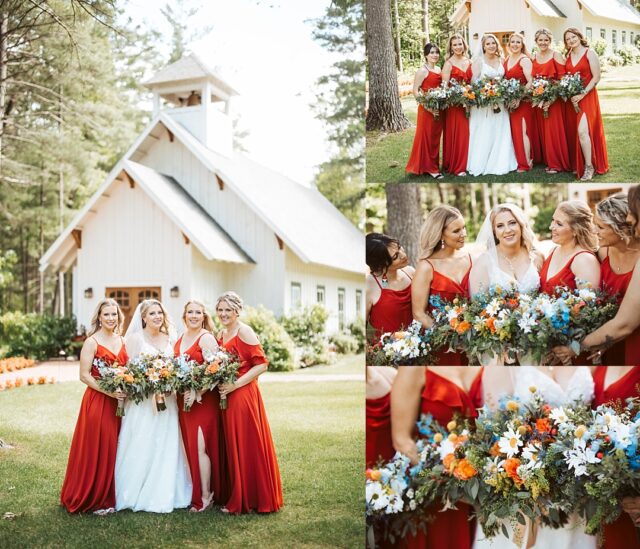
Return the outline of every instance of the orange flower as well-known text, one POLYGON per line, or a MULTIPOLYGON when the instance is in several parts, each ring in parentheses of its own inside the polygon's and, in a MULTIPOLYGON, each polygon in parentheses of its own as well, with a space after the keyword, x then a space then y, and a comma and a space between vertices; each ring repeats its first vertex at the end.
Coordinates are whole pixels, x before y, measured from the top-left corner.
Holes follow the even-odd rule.
POLYGON ((123 377, 124 381, 127 383, 133 383, 134 381, 134 377, 130 374, 125 374, 123 377))
POLYGON ((27 384, 30 385, 34 385, 36 382, 34 377, 29 377, 27 380, 27 384))
POLYGON ((14 387, 14 384, 12 380, 7 379, 5 383, 5 387, 6 389, 10 389, 14 387))
POLYGON ((496 457, 500 455, 501 454, 498 441, 491 447, 491 448, 489 452, 491 456, 496 457))
POLYGON ((456 463, 455 457, 453 453, 449 453, 444 457, 443 462, 444 467, 448 470, 449 473, 452 473, 455 467, 456 463))
POLYGON ((38 377, 38 384, 46 384, 47 379, 46 376, 42 376, 38 377))
POLYGON ((471 325, 468 321, 464 321, 459 323, 459 324, 455 329, 457 333, 462 334, 463 334, 470 329, 471 325))
POLYGON ((536 420, 536 430, 541 433, 545 433, 550 432, 551 429, 551 425, 549 423, 549 419, 547 418, 541 418, 536 420))
POLYGON ((457 478, 461 480, 468 480, 476 475, 478 472, 466 458, 462 458, 464 459, 459 460, 452 474, 457 478))
POLYGON ((510 478, 517 484, 522 484, 523 480, 519 477, 517 473, 517 469, 520 464, 520 460, 516 458, 508 458, 504 463, 504 468, 510 478))
POLYGON ((393 338, 396 340, 400 340, 404 338, 404 335, 405 333, 401 331, 398 331, 393 334, 393 338))
POLYGON ((515 309, 518 308, 519 304, 519 302, 517 299, 511 298, 507 301, 508 305, 511 309, 515 309))
POLYGON ((170 377, 170 373, 168 369, 166 368, 162 368, 159 373, 160 377, 166 378, 170 377))
POLYGON ((16 378, 15 381, 15 387, 19 387, 23 385, 23 379, 21 378, 16 378))
POLYGON ((382 476, 381 472, 377 469, 367 469, 366 472, 366 478, 373 481, 379 481, 382 476))
POLYGON ((219 364, 216 362, 214 362, 207 367, 207 373, 211 374, 215 374, 219 369, 219 364))
POLYGON ((495 326, 495 318, 493 317, 489 317, 485 322, 487 326, 492 333, 496 333, 497 330, 495 326))

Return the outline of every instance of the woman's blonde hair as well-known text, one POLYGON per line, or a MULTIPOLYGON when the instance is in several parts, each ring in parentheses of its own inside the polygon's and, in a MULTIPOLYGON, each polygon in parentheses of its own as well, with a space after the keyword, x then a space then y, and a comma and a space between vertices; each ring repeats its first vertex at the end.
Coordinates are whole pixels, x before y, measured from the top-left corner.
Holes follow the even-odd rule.
POLYGON ((447 205, 440 205, 435 208, 427 215, 420 232, 420 245, 421 249, 420 256, 421 259, 426 259, 430 257, 441 242, 443 233, 446 227, 454 220, 458 218, 462 218, 462 214, 457 208, 447 205))
POLYGON ((569 27, 564 31, 563 36, 563 41, 565 48, 565 52, 568 53, 572 50, 567 46, 566 35, 568 33, 572 33, 579 37, 581 45, 585 47, 589 47, 588 41, 586 39, 584 35, 578 28, 574 27, 569 27))
POLYGON ((183 310, 182 319, 184 324, 186 325, 186 317, 188 308, 190 304, 195 304, 201 307, 203 312, 203 319, 202 328, 212 333, 214 332, 215 328, 212 318, 205 305, 200 301, 195 299, 191 299, 185 303, 183 310))
POLYGON ((515 36, 520 38, 522 45, 521 53, 525 55, 528 58, 532 57, 527 49, 527 48, 525 40, 524 35, 518 32, 514 32, 509 36, 509 40, 510 42, 511 38, 515 36))
POLYGON ((243 309, 243 301, 241 297, 237 293, 233 291, 227 291, 222 294, 217 298, 216 305, 216 311, 219 304, 224 301, 239 315, 243 309))
POLYGON ((538 30, 537 30, 534 36, 534 42, 537 42, 537 40, 540 36, 544 35, 548 37, 551 43, 550 46, 551 48, 553 45, 553 35, 551 31, 547 28, 542 28, 538 30))
POLYGON ((448 41, 447 47, 446 49, 447 59, 452 58, 454 54, 452 46, 452 42, 457 39, 462 40, 464 48, 463 54, 468 54, 469 50, 468 44, 462 34, 458 33, 453 33, 450 37, 448 41))
POLYGON ((593 215, 587 204, 578 200, 562 201, 556 208, 568 216, 569 220, 569 225, 573 232, 577 244, 584 249, 594 252, 598 249, 598 243, 593 222, 593 215))
POLYGON ((502 60, 504 57, 504 52, 502 47, 499 41, 495 35, 490 33, 485 33, 482 37, 481 41, 482 53, 485 54, 485 46, 487 39, 492 38, 495 42, 497 46, 497 53, 502 60))
POLYGON ((507 212, 513 215, 521 230, 521 245, 525 247, 530 255, 535 249, 535 244, 536 238, 534 233, 523 210, 515 204, 507 203, 496 205, 490 212, 490 221, 496 245, 500 243, 499 242, 495 235, 495 219, 499 213, 507 212))
POLYGON ((596 213, 604 223, 608 226, 628 245, 634 237, 633 227, 627 221, 627 216, 629 212, 629 208, 627 195, 623 192, 619 192, 608 197, 599 202, 596 206, 596 213))
POLYGON ((112 306, 116 307, 118 321, 113 333, 120 334, 124 324, 125 318, 117 301, 111 298, 105 298, 99 301, 95 309, 90 322, 90 330, 86 337, 89 337, 99 331, 101 327, 100 321, 99 319, 102 309, 107 306, 112 306))
POLYGON ((168 335, 169 333, 169 319, 168 314, 166 310, 161 302, 155 299, 147 299, 142 301, 140 305, 140 313, 142 324, 143 330, 146 326, 146 323, 144 319, 145 315, 151 307, 156 305, 159 306, 163 314, 163 322, 160 328, 160 332, 164 333, 168 335))

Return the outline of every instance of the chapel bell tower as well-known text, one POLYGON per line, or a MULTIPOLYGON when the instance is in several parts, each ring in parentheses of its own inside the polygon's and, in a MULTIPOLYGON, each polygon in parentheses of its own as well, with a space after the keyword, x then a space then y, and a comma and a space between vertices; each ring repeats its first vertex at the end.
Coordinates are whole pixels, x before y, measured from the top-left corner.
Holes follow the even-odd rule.
POLYGON ((160 70, 144 85, 153 92, 153 115, 157 116, 160 112, 166 113, 183 126, 206 147, 225 156, 231 156, 233 145, 232 122, 229 113, 229 103, 231 96, 238 95, 235 90, 197 56, 192 53, 160 70))

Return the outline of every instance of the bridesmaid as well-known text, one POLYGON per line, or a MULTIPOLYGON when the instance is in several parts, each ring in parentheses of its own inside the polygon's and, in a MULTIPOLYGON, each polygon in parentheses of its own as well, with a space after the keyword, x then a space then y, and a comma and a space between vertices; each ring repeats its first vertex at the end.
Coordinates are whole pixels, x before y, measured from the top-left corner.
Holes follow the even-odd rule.
POLYGON ((560 202, 554 213, 550 227, 553 242, 557 245, 543 263, 540 275, 541 282, 540 291, 552 295, 556 292, 557 286, 574 290, 579 287, 589 286, 593 288, 598 288, 600 284, 600 266, 595 254, 597 247, 597 240, 594 230, 591 211, 585 203, 575 200, 560 202))
MULTIPOLYGON (((566 124, 565 115, 565 104, 559 99, 546 106, 547 118, 544 117, 543 108, 533 108, 538 145, 542 150, 542 157, 546 166, 545 171, 549 174, 555 174, 562 171, 572 171, 571 161, 565 129, 566 124)), ((560 53, 553 50, 553 36, 550 30, 543 28, 536 32, 535 39, 538 50, 532 61, 532 72, 534 77, 542 77, 552 80, 559 80, 565 73, 565 59, 560 53)))
POLYGON ((369 233, 366 237, 366 263, 371 271, 366 277, 366 308, 367 320, 375 330, 374 342, 378 342, 380 337, 383 333, 396 331, 408 326, 413 320, 411 308, 411 283, 416 269, 408 265, 408 257, 397 239, 380 233, 369 233))
MULTIPOLYGON (((439 166, 439 154, 443 125, 441 118, 436 119, 432 111, 425 110, 422 105, 418 105, 417 112, 416 130, 412 150, 405 171, 417 175, 428 173, 433 179, 443 179, 439 166)), ((413 95, 417 98, 421 90, 425 92, 430 89, 439 87, 442 81, 440 68, 436 66, 440 56, 440 51, 437 45, 430 42, 425 45, 424 50, 426 64, 417 71, 414 81, 413 90, 413 95)))
MULTIPOLYGON (((452 300, 456 297, 467 297, 469 290, 469 276, 472 264, 470 255, 463 251, 466 235, 465 221, 458 209, 447 205, 440 205, 428 214, 422 227, 420 237, 421 253, 412 284, 412 302, 413 318, 429 329, 435 322, 430 314, 432 308, 429 303, 430 296, 439 296, 444 300, 452 300)), ((442 351, 438 355, 438 365, 463 365, 468 363, 463 353, 450 353, 442 351)))
POLYGON ((571 130, 569 136, 574 142, 569 141, 569 146, 575 148, 577 177, 584 181, 590 181, 595 173, 600 174, 606 173, 609 169, 604 127, 596 87, 601 77, 598 55, 589 46, 581 31, 573 26, 565 30, 563 37, 567 52, 566 71, 572 74, 579 73, 585 88, 585 93, 575 96, 571 100, 574 106, 578 107, 580 111, 576 113, 570 109, 566 111, 569 115, 568 126, 571 130))
POLYGON ((218 339, 223 348, 239 357, 241 364, 235 383, 219 385, 219 394, 228 398, 228 406, 223 414, 223 425, 229 474, 230 496, 222 512, 238 514, 256 511, 260 513, 275 512, 283 506, 283 499, 280 475, 274 446, 257 379, 268 367, 268 362, 261 345, 251 327, 238 320, 243 307, 243 301, 235 292, 227 291, 217 298, 216 313, 223 327, 218 339))
POLYGON ((373 467, 380 459, 387 461, 392 458, 395 452, 392 445, 390 415, 390 394, 393 382, 397 372, 395 368, 382 366, 366 366, 366 467, 373 467))
MULTIPOLYGON (((466 417, 473 418, 477 417, 477 408, 482 407, 482 367, 415 367, 400 367, 391 392, 391 419, 393 444, 395 449, 410 458, 412 464, 417 464, 419 460, 415 441, 416 433, 416 422, 421 414, 431 414, 440 424, 445 425, 451 420, 456 412, 466 417)), ((421 549, 469 549, 473 544, 475 527, 474 522, 470 521, 471 509, 466 503, 457 503, 457 509, 440 512, 440 506, 434 506, 430 511, 435 519, 427 525, 427 534, 419 530, 416 536, 407 535, 400 546, 421 549)))
MULTIPOLYGON (((601 263, 602 279, 602 290, 611 295, 617 295, 621 302, 629 285, 636 264, 640 258, 640 242, 633 234, 633 227, 626 221, 629 211, 626 193, 618 193, 608 197, 597 204, 594 219, 600 247, 598 251, 598 257, 601 263)), ((636 329, 631 336, 622 341, 615 344, 604 353, 602 363, 606 365, 625 365, 634 364, 634 349, 640 348, 640 329, 636 329)))
MULTIPOLYGON (((530 170, 533 164, 532 151, 533 134, 534 128, 533 110, 530 102, 516 100, 515 104, 510 105, 510 119, 511 133, 518 166, 516 172, 521 173, 530 170)), ((517 79, 529 90, 531 86, 532 76, 532 64, 522 35, 518 33, 512 33, 509 39, 508 47, 509 53, 504 63, 505 79, 517 79)))
MULTIPOLYGON (((637 389, 640 382, 640 366, 608 366, 595 368, 593 376, 595 387, 593 406, 594 408, 601 404, 614 403, 630 397, 640 397, 640 394, 637 389)), ((630 498, 624 498, 622 507, 624 511, 617 520, 610 524, 604 524, 604 542, 600 549, 627 549, 632 547, 633 541, 637 539, 633 518, 639 519, 640 505, 640 498, 630 498)))
MULTIPOLYGON (((179 398, 179 417, 181 432, 190 469, 193 486, 191 511, 198 512, 206 510, 215 500, 223 504, 228 496, 225 481, 227 477, 219 391, 206 391, 197 395, 186 393, 183 398, 179 398), (189 412, 183 410, 182 400, 191 407, 189 412)), ((196 300, 191 300, 185 304, 182 317, 186 330, 174 345, 174 356, 184 355, 201 365, 204 361, 203 350, 217 351, 219 347, 213 335, 214 327, 211 317, 202 303, 196 300)))
POLYGON ((108 393, 100 389, 96 381, 101 375, 93 363, 96 358, 110 365, 114 363, 125 364, 128 360, 127 352, 120 331, 125 319, 116 300, 105 298, 98 303, 91 320, 91 329, 80 353, 80 380, 88 386, 83 396, 70 450, 66 473, 61 493, 61 504, 70 512, 93 512, 99 516, 115 512, 115 491, 114 472, 120 420, 116 415, 117 402, 125 398, 124 393, 108 393))
MULTIPOLYGON (((620 341, 628 337, 640 327, 640 316, 638 312, 640 308, 640 269, 637 262, 616 316, 611 320, 587 336, 581 343, 582 350, 591 352, 595 355, 602 355, 602 349, 609 347, 613 343, 620 341)), ((640 186, 636 185, 630 188, 628 192, 628 199, 629 213, 626 220, 633 226, 634 234, 637 238, 640 237, 640 186)), ((554 348, 554 353, 565 362, 570 361, 574 354, 570 348, 566 347, 554 348)), ((630 365, 640 364, 640 347, 631 348, 630 365)))
MULTIPOLYGON (((444 129, 443 150, 443 167, 444 171, 460 176, 465 176, 468 156, 469 140, 469 121, 463 106, 451 106, 446 109, 444 129)), ((442 80, 444 84, 452 80, 465 85, 471 83, 472 75, 471 61, 468 55, 468 45, 461 34, 455 33, 450 37, 447 48, 447 58, 442 69, 442 80)))

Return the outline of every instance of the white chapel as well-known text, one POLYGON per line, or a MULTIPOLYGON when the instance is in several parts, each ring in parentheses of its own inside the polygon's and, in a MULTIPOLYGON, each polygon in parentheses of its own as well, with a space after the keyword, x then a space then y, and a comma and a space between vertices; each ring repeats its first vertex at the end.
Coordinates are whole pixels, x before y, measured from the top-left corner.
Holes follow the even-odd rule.
POLYGON ((154 97, 153 119, 82 209, 40 259, 40 268, 72 277, 72 311, 81 325, 88 326, 95 304, 104 296, 117 298, 129 320, 139 301, 151 296, 163 301, 177 325, 186 299, 194 297, 213 307, 216 297, 225 290, 236 290, 250 306, 262 305, 279 315, 306 305, 322 303, 330 312, 327 330, 334 333, 364 313, 363 284, 363 235, 316 189, 288 179, 233 150, 229 100, 238 93, 200 58, 191 54, 161 70, 146 83, 154 97))

